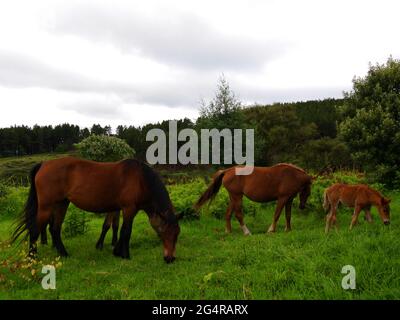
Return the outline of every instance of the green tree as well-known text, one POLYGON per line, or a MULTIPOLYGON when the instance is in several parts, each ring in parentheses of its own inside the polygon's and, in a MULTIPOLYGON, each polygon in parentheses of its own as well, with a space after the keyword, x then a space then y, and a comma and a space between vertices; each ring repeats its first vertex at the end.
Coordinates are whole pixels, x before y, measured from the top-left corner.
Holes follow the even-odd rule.
POLYGON ((200 112, 200 116, 197 120, 196 125, 199 128, 211 128, 222 129, 227 128, 234 129, 243 127, 243 123, 242 104, 233 91, 232 91, 228 82, 223 75, 219 79, 216 92, 214 97, 211 101, 207 102, 203 100, 201 103, 200 112))
POLYGON ((108 161, 116 161, 121 160, 125 158, 129 158, 133 156, 135 152, 125 141, 116 137, 103 135, 92 135, 83 140, 79 143, 75 145, 81 157, 92 160, 105 162, 108 161))
POLYGON ((304 144, 300 149, 299 156, 300 162, 302 166, 309 169, 320 170, 327 168, 331 168, 333 169, 347 167, 351 167, 352 163, 350 154, 347 145, 343 142, 337 139, 333 139, 328 137, 322 137, 324 138, 309 141, 304 144))
POLYGON ((272 165, 281 162, 291 161, 296 162, 301 147, 307 140, 314 139, 318 136, 317 126, 313 122, 309 123, 303 123, 296 114, 296 110, 294 106, 289 104, 282 105, 278 104, 267 107, 261 106, 256 106, 245 110, 246 117, 246 121, 251 127, 255 128, 255 159, 257 164, 262 165, 272 165))
POLYGON ((389 58, 385 64, 370 65, 368 73, 364 78, 354 78, 353 83, 353 91, 345 94, 345 100, 341 110, 343 120, 339 127, 340 137, 346 142, 355 161, 377 180, 384 183, 389 187, 400 186, 400 143, 400 60, 389 58))

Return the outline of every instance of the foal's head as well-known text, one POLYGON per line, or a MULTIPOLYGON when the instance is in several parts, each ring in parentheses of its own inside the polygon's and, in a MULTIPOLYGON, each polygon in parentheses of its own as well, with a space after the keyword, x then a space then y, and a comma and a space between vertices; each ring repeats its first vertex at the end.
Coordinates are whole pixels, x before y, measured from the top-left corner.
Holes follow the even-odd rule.
POLYGON ((381 200, 379 207, 378 205, 378 210, 381 218, 383 222, 385 225, 389 225, 390 223, 390 204, 391 200, 384 197, 382 197, 381 200))
POLYGON ((174 262, 176 255, 176 245, 180 229, 177 218, 173 212, 163 212, 159 214, 153 214, 150 219, 150 223, 163 242, 164 260, 168 263, 174 262))

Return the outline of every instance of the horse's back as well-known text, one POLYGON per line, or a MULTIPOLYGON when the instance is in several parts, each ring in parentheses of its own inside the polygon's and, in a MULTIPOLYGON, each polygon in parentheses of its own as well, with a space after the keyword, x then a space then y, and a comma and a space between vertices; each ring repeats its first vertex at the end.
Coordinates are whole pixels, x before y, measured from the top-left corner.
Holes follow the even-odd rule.
POLYGON ((344 204, 350 207, 354 207, 356 203, 361 202, 368 202, 369 200, 370 187, 364 184, 353 184, 337 183, 327 188, 326 192, 331 201, 339 201, 344 204))
POLYGON ((224 185, 231 193, 244 194, 253 201, 270 201, 275 200, 279 197, 286 194, 291 195, 298 193, 302 186, 306 183, 311 183, 311 177, 306 174, 304 170, 293 165, 287 164, 281 164, 269 167, 254 167, 253 172, 248 175, 236 175, 235 170, 238 167, 233 167, 226 170, 223 180, 224 185))
POLYGON ((67 199, 83 210, 97 212, 101 212, 117 210, 121 207, 121 198, 126 189, 127 181, 141 180, 138 174, 135 178, 135 170, 127 170, 127 165, 123 162, 114 162, 102 163, 71 157, 66 157, 43 162, 35 181, 38 191, 38 197, 48 202, 55 202, 67 199))

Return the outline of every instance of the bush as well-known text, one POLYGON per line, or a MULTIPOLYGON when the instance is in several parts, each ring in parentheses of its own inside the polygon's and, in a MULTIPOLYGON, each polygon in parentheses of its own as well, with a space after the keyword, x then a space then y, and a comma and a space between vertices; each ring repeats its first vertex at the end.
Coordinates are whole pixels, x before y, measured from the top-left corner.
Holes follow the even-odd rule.
POLYGON ((88 230, 89 228, 88 224, 89 220, 87 217, 85 212, 78 210, 74 208, 73 209, 71 208, 68 213, 64 223, 63 229, 63 233, 66 237, 71 238, 76 236, 85 234, 88 230))
POLYGON ((92 135, 83 140, 79 143, 75 145, 81 157, 92 160, 105 162, 108 161, 116 161, 132 157, 135 153, 133 149, 123 140, 119 138, 110 136, 102 135, 92 135))

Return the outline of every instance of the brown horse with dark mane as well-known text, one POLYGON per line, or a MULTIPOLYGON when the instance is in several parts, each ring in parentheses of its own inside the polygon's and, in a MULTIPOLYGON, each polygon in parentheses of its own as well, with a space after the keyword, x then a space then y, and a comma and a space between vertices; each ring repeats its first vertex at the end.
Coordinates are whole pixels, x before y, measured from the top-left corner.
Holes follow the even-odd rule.
POLYGON ((61 240, 61 227, 70 202, 82 210, 98 213, 110 212, 122 210, 123 222, 120 232, 120 236, 113 251, 114 255, 129 259, 129 242, 131 235, 133 219, 139 210, 143 210, 147 213, 151 225, 163 241, 165 262, 172 262, 175 258, 175 247, 180 230, 178 220, 166 189, 160 178, 149 166, 136 160, 130 159, 117 162, 101 163, 70 157, 65 157, 44 162, 37 165, 31 171, 31 185, 29 195, 19 224, 13 234, 12 241, 16 240, 21 234, 27 231, 30 241, 30 254, 36 254, 36 242, 40 234, 49 222, 50 230, 56 248, 60 255, 67 256, 67 252, 61 240))
POLYGON ((358 221, 359 214, 363 209, 365 212, 365 217, 368 222, 372 222, 371 210, 371 206, 377 207, 380 217, 385 225, 390 225, 390 207, 389 205, 391 200, 384 197, 378 191, 373 189, 367 185, 363 184, 348 185, 348 184, 337 183, 326 189, 324 193, 324 201, 323 205, 326 212, 329 212, 326 219, 326 225, 325 232, 328 233, 332 225, 336 226, 336 215, 339 202, 349 207, 354 208, 354 212, 352 218, 350 226, 350 231, 358 221))
POLYGON ((291 210, 293 199, 300 193, 300 209, 304 209, 308 197, 311 191, 312 177, 307 174, 304 170, 294 165, 282 163, 269 167, 255 167, 251 174, 245 175, 237 175, 236 170, 244 167, 232 167, 225 170, 218 171, 214 176, 213 181, 208 188, 195 204, 195 208, 198 210, 208 201, 212 200, 216 195, 223 184, 229 194, 230 200, 226 213, 226 232, 231 233, 231 217, 233 210, 240 224, 242 230, 245 235, 251 234, 244 222, 242 207, 242 199, 244 195, 251 200, 257 202, 268 202, 277 200, 277 203, 272 223, 267 232, 275 232, 277 223, 283 208, 285 206, 286 224, 286 231, 291 231, 291 210))

